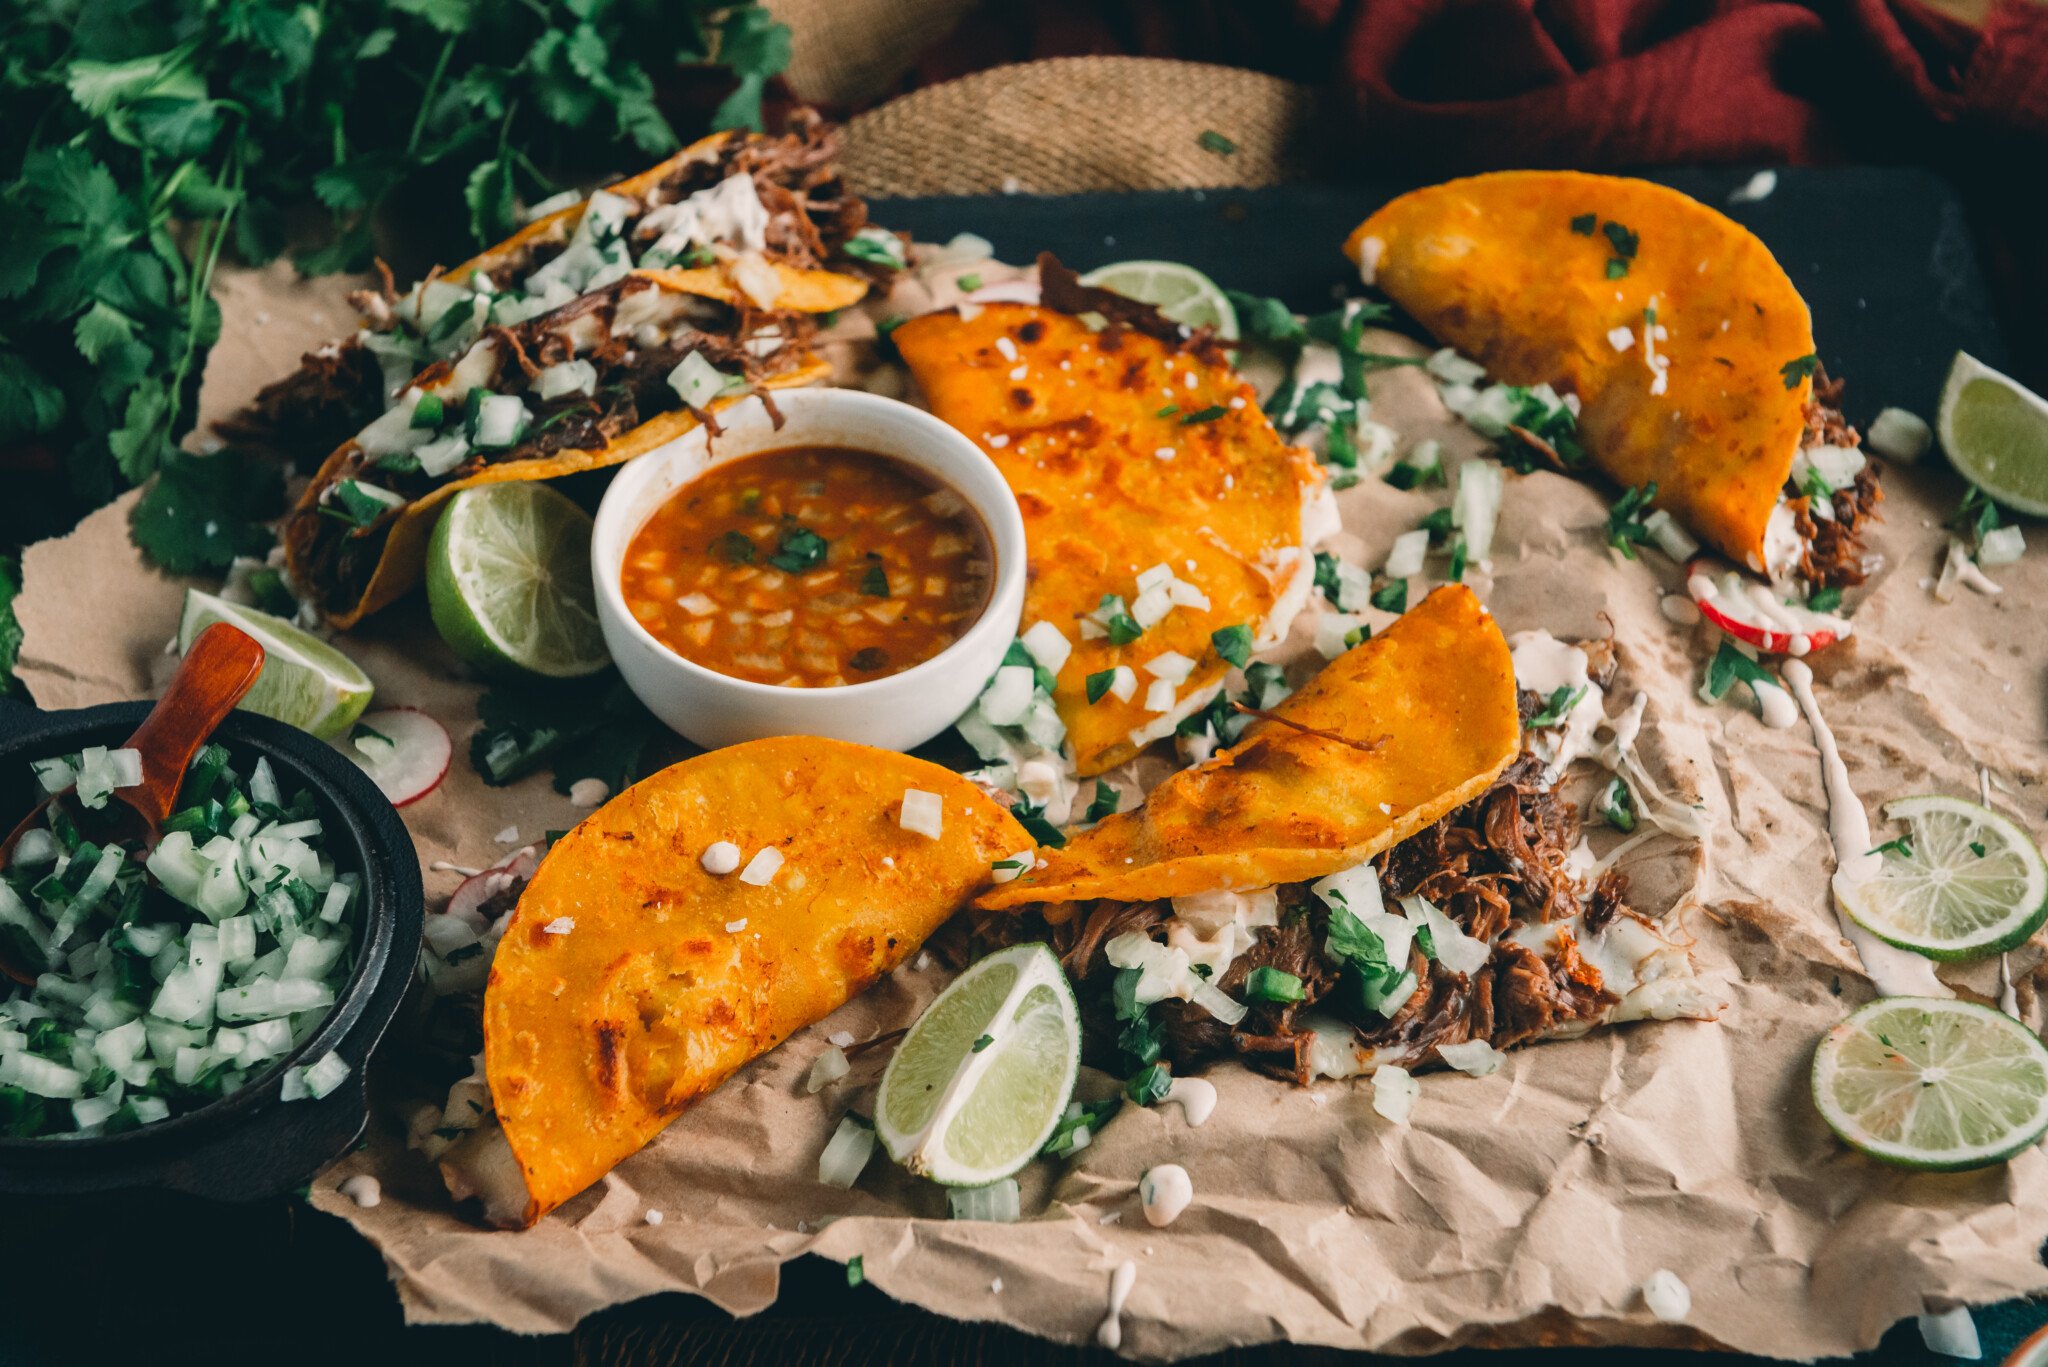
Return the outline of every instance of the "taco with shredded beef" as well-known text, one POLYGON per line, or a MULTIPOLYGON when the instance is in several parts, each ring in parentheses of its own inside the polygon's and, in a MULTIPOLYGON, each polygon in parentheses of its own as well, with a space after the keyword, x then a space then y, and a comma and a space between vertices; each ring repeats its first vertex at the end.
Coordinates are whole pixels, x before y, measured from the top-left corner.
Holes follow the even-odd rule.
POLYGON ((1238 744, 1162 783, 1136 813, 1111 817, 1038 857, 1038 867, 982 895, 977 935, 992 946, 1041 939, 1053 945, 1077 985, 1089 1044, 1100 1066, 1125 1073, 1163 1060, 1180 1073, 1229 1056, 1299 1082, 1366 1073, 1387 1064, 1490 1070, 1497 1050, 1632 1019, 1712 1018, 1717 1005, 1697 978, 1687 947, 1628 905, 1626 879, 1580 852, 1578 811, 1551 790, 1553 745, 1523 743, 1553 729, 1546 700, 1518 686, 1507 642, 1467 589, 1446 586, 1255 721, 1238 744))
POLYGON ((444 1156, 444 1172, 457 1196, 479 1195, 494 1222, 526 1227, 598 1179, 746 1063, 834 1010, 916 952, 928 934, 991 879, 993 866, 1029 850, 1031 839, 1001 806, 950 770, 902 755, 831 740, 792 736, 727 747, 677 764, 628 789, 555 843, 525 886, 492 963, 484 1005, 484 1063, 497 1123, 480 1127, 444 1156))
POLYGON ((367 325, 354 339, 308 357, 299 374, 265 392, 237 431, 289 447, 347 420, 353 435, 326 459, 287 522, 285 540, 294 586, 334 625, 346 628, 416 584, 439 503, 464 487, 492 481, 550 478, 622 462, 677 437, 740 393, 815 382, 829 371, 808 349, 818 315, 856 303, 901 251, 895 237, 864 225, 864 207, 837 187, 823 125, 808 119, 782 138, 715 134, 648 172, 533 223, 505 243, 401 296, 388 291, 359 297, 367 325))
POLYGON ((1212 334, 1171 323, 1147 305, 1079 284, 1071 272, 1047 256, 1040 260, 1041 303, 971 304, 913 319, 891 335, 935 414, 983 447, 1018 495, 1030 549, 1024 639, 1051 677, 1050 694, 1079 775, 1099 775, 1167 736, 1214 701, 1231 667, 1282 637, 1312 588, 1313 562, 1305 546, 1304 515, 1325 486, 1314 458, 1280 437, 1212 334))
POLYGON ((1498 172, 1404 194, 1354 230, 1344 249, 1364 275, 1440 340, 1478 361, 1495 380, 1516 385, 1549 384, 1579 403, 1578 436, 1590 463, 1624 486, 1656 485, 1654 502, 1751 571, 1819 586, 1859 584, 1867 573, 1861 538, 1881 495, 1856 433, 1841 419, 1838 388, 1819 375, 1807 305, 1763 243, 1739 224, 1677 191, 1636 179, 1567 172, 1498 172))

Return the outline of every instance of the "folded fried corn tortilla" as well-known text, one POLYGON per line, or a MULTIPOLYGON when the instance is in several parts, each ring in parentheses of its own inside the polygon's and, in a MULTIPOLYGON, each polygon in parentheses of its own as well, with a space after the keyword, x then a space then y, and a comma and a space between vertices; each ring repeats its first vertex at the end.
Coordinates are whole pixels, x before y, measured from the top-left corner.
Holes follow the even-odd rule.
POLYGON ((1508 643, 1468 589, 1449 585, 1334 662, 1214 759, 1164 780, 1137 812, 1109 817, 1057 849, 1040 850, 1037 868, 982 895, 978 937, 990 946, 1040 939, 1052 944, 1077 987, 1094 1062, 1123 1075, 1162 1059, 1181 1074, 1228 1056, 1298 1082, 1431 1065, 1492 1072, 1505 1048, 1635 1019, 1713 1018, 1719 1005, 1697 976, 1687 945, 1628 905, 1626 880, 1596 863, 1579 838, 1577 807, 1552 793, 1559 726, 1536 693, 1519 687, 1508 643))
POLYGON ((367 324, 354 338, 307 357, 298 374, 270 388, 230 432, 297 447, 346 420, 352 433, 324 462, 286 525, 285 542, 294 585, 336 626, 349 627, 416 584, 439 503, 464 487, 501 480, 545 479, 625 461, 681 435, 738 393, 817 382, 830 372, 809 350, 815 316, 852 305, 901 258, 899 241, 865 224, 865 207, 838 186, 824 126, 809 120, 784 137, 714 134, 649 171, 530 224, 506 242, 407 293, 358 296, 367 324))
POLYGON ((527 885, 495 954, 484 1002, 485 1066, 498 1126, 482 1127, 444 1158, 444 1171, 457 1195, 480 1195, 494 1223, 529 1226, 633 1153, 745 1063, 825 1016, 914 953, 935 928, 990 880, 992 866, 1030 849, 1032 840, 1002 807, 955 773, 909 756, 831 740, 791 737, 745 743, 683 761, 626 790, 554 844, 527 885))
POLYGON ((1363 275, 1443 342, 1483 364, 1491 377, 1510 384, 1548 384, 1579 401, 1578 429, 1590 462, 1624 486, 1656 485, 1655 500, 1718 549, 1753 571, 1830 586, 1860 583, 1866 573, 1858 531, 1879 499, 1875 476, 1836 406, 1837 386, 1816 383, 1815 345, 1807 305, 1764 244, 1739 224, 1677 191, 1642 180, 1569 172, 1500 172, 1435 185, 1397 198, 1358 226, 1344 247, 1363 275))
POLYGON ((1246 652, 1273 645, 1305 602, 1314 576, 1303 527, 1326 492, 1315 459, 1279 436, 1213 336, 1170 323, 1149 308, 1105 291, 1084 288, 1056 261, 1041 259, 1042 303, 969 304, 906 322, 891 335, 934 413, 986 450, 1019 497, 1030 547, 1024 631, 1054 678, 1053 696, 1079 775, 1097 775, 1131 758, 1213 700, 1231 664, 1224 650, 1246 652), (1090 678, 1121 670, 1115 681, 1091 687, 1090 678))

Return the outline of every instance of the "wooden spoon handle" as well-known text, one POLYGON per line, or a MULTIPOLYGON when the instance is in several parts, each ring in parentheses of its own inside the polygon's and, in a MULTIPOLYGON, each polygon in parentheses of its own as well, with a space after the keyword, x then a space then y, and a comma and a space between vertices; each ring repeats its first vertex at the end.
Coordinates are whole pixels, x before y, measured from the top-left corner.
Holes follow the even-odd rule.
POLYGON ((255 683, 266 658, 261 644, 244 632, 224 622, 208 627, 191 646, 162 697, 126 744, 140 752, 143 778, 138 787, 119 790, 120 797, 143 816, 153 833, 171 813, 183 777, 200 747, 255 683))

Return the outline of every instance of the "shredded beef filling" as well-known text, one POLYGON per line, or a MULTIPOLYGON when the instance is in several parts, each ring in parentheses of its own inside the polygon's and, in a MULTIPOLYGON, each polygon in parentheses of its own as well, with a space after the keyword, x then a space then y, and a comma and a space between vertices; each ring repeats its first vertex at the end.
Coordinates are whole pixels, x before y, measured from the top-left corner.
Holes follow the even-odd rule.
MULTIPOLYGON (((1829 501, 1832 519, 1813 515, 1807 492, 1788 479, 1782 495, 1794 506, 1795 523, 1803 549, 1798 567, 1800 577, 1818 587, 1854 587, 1867 579, 1862 538, 1867 525, 1877 517, 1876 508, 1883 498, 1875 465, 1866 463, 1849 488, 1834 491, 1829 501)), ((1847 422, 1838 406, 1845 382, 1821 376, 1816 379, 1812 398, 1807 407, 1802 447, 1831 446, 1854 447, 1861 443, 1856 429, 1847 422)))
MULTIPOLYGON (((463 464, 436 479, 415 468, 383 465, 356 450, 333 480, 358 476, 412 500, 494 464, 540 459, 566 451, 602 451, 615 439, 657 415, 682 406, 667 377, 686 355, 696 351, 722 371, 742 373, 754 386, 795 366, 816 324, 797 314, 739 314, 708 302, 701 306, 717 315, 700 320, 714 331, 676 322, 661 346, 636 348, 628 338, 610 333, 610 321, 621 297, 653 286, 643 280, 628 279, 512 328, 494 327, 488 333, 496 345, 496 368, 484 387, 499 393, 522 393, 534 415, 527 435, 514 447, 472 453, 463 464), (599 369, 595 392, 543 402, 526 392, 527 382, 542 368, 570 358, 570 349, 559 329, 578 316, 593 313, 603 318, 602 339, 581 355, 599 369), (766 356, 758 356, 737 340, 771 318, 782 343, 766 356)), ((370 581, 399 510, 359 529, 309 507, 291 515, 314 520, 298 559, 309 582, 301 586, 329 609, 355 603, 370 581)), ((420 376, 426 383, 448 372, 447 363, 437 363, 420 376)), ((700 414, 715 430, 715 419, 700 414)))
MULTIPOLYGON (((1495 940, 1491 960, 1473 975, 1450 972, 1413 947, 1408 965, 1419 986, 1390 1019, 1363 1005, 1355 980, 1323 953, 1330 914, 1302 884, 1281 887, 1279 925, 1262 929, 1218 982, 1223 991, 1242 1002, 1250 974, 1266 966, 1299 978, 1304 999, 1297 1003, 1248 1002, 1245 1019, 1229 1027, 1198 1005, 1169 999, 1150 1008, 1163 1033, 1162 1054, 1181 1073, 1226 1056, 1304 1085, 1311 1080, 1311 1033, 1300 1022, 1309 1008, 1351 1024, 1358 1042, 1412 1068, 1438 1063, 1437 1047, 1478 1039, 1505 1049, 1596 1018, 1619 1000, 1581 956, 1571 930, 1560 926, 1554 948, 1545 956, 1515 942, 1495 940)), ((1564 921, 1584 911, 1586 925, 1595 929, 1630 911, 1623 876, 1608 870, 1589 892, 1565 862, 1579 835, 1579 816, 1570 804, 1540 786, 1543 764, 1525 754, 1486 793, 1376 859, 1385 898, 1424 896, 1472 936, 1488 940, 1521 924, 1564 921)), ((1119 1043, 1128 1027, 1116 1018, 1110 988, 1118 972, 1103 953, 1108 941, 1135 930, 1164 941, 1169 904, 1099 901, 1077 906, 1069 919, 1054 925, 1039 912, 989 914, 975 931, 990 946, 1042 939, 1053 947, 1079 990, 1088 1059, 1109 1071, 1128 1072, 1132 1062, 1119 1043)))

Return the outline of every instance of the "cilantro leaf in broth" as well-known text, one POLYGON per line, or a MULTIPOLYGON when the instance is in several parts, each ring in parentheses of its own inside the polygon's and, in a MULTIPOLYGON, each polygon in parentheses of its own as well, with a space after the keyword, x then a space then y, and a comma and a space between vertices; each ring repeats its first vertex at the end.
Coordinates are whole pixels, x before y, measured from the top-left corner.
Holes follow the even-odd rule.
POLYGON ((824 563, 828 552, 828 542, 815 532, 793 521, 785 522, 777 551, 767 558, 767 563, 789 574, 804 574, 824 563))

